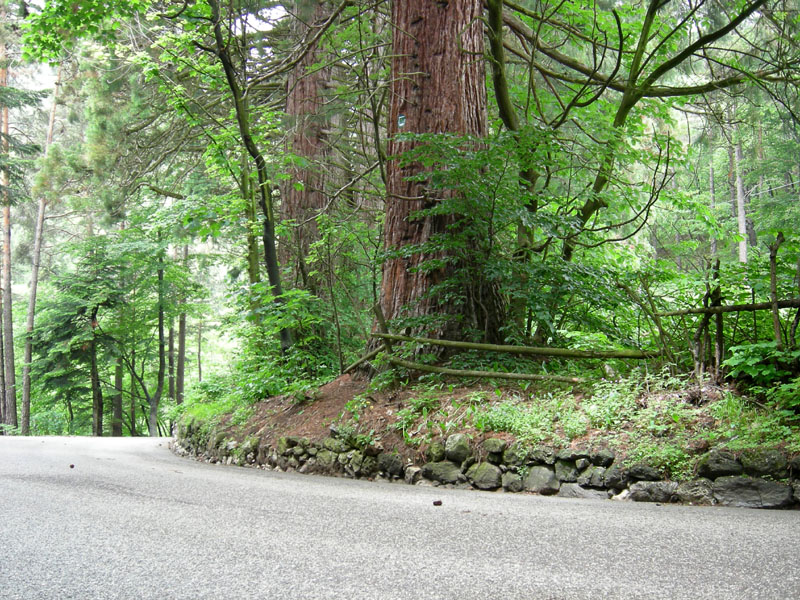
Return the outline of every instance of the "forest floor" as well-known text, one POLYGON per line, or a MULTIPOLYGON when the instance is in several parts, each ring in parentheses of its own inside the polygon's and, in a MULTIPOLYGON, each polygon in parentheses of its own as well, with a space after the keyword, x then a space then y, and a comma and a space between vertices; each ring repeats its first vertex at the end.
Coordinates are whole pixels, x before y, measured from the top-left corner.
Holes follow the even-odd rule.
POLYGON ((454 433, 468 433, 476 447, 488 437, 522 441, 531 444, 560 448, 611 449, 626 463, 645 461, 675 479, 691 478, 696 472, 698 459, 714 446, 737 452, 753 449, 777 449, 789 457, 800 454, 800 421, 794 413, 782 411, 738 392, 732 385, 699 384, 670 377, 649 378, 633 377, 610 381, 600 381, 585 391, 559 384, 530 386, 477 384, 463 385, 438 379, 385 387, 345 375, 301 395, 276 396, 219 417, 218 428, 229 438, 241 440, 254 435, 264 444, 275 446, 281 436, 296 436, 318 441, 333 434, 396 452, 417 465, 425 461, 427 446, 454 433))

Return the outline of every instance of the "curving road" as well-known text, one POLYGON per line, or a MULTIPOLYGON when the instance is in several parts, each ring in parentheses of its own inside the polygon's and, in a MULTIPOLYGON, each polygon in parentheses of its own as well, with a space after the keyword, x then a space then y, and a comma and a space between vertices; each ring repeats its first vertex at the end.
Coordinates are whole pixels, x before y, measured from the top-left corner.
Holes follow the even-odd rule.
POLYGON ((178 458, 168 452, 166 439, 22 438, 0 437, 0 599, 369 599, 528 599, 635 598, 800 599, 800 568, 797 557, 800 513, 591 501, 384 484, 208 465, 178 458))

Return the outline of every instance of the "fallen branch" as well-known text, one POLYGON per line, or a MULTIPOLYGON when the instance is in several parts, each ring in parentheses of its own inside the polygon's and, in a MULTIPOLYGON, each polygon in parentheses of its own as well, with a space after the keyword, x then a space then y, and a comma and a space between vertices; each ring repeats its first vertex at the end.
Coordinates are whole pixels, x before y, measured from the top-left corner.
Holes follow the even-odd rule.
POLYGON ((518 380, 553 381, 577 384, 587 383, 588 379, 555 375, 539 374, 513 373, 467 370, 463 370, 440 367, 408 361, 389 355, 385 358, 391 364, 413 370, 454 376, 468 378, 496 378, 518 380))
MULTIPOLYGON (((680 316, 694 314, 718 314, 732 312, 741 312, 766 310, 770 310, 774 307, 772 302, 763 302, 761 303, 744 304, 738 305, 714 306, 659 313, 659 316, 667 317, 668 316, 680 316)), ((800 308, 800 298, 787 300, 781 300, 776 303, 778 308, 800 308)))
POLYGON ((517 354, 574 358, 599 359, 615 358, 642 359, 655 358, 660 356, 660 352, 651 352, 635 350, 622 350, 596 351, 538 347, 503 345, 476 343, 413 337, 383 333, 371 333, 372 337, 376 337, 385 340, 412 342, 421 344, 436 345, 466 350, 476 350, 517 354))
POLYGON ((360 358, 343 370, 344 375, 365 362, 375 357, 379 353, 385 350, 386 346, 382 344, 377 347, 377 348, 365 355, 360 358))

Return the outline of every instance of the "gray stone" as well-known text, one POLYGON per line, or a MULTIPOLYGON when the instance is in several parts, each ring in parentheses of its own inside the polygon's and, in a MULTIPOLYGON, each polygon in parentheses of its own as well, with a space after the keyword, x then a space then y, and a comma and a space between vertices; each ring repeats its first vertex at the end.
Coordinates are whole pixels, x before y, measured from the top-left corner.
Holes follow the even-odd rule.
POLYGON ((489 453, 487 456, 486 461, 494 465, 502 465, 503 455, 502 453, 489 453))
POLYGON ((337 460, 337 455, 329 450, 325 449, 318 451, 316 458, 317 463, 321 470, 328 470, 332 468, 336 464, 337 460))
POLYGON ((290 442, 291 438, 289 437, 280 437, 277 442, 277 453, 282 454, 290 448, 297 444, 293 442, 290 442))
POLYGON ((474 465, 477 461, 474 456, 470 456, 462 463, 461 464, 461 469, 462 473, 466 473, 468 469, 474 465))
POLYGON ((667 481, 639 481, 632 484, 629 489, 629 499, 638 502, 654 502, 667 503, 677 499, 676 493, 679 483, 667 481))
POLYGON ((558 460, 567 461, 576 461, 580 459, 589 459, 589 452, 586 450, 566 448, 558 452, 557 457, 558 460))
POLYGON ((724 476, 716 479, 713 485, 713 494, 716 501, 722 505, 752 508, 781 508, 789 505, 792 500, 792 488, 788 485, 770 481, 733 476, 724 476))
POLYGON ((793 457, 789 462, 789 466, 792 472, 793 477, 800 479, 800 455, 793 457))
POLYGON ((800 503, 800 481, 794 481, 792 485, 793 489, 793 499, 796 503, 800 503))
POLYGON ((714 500, 713 497, 713 482, 708 479, 703 478, 695 480, 682 482, 678 486, 676 493, 680 501, 684 503, 695 504, 712 504, 714 500))
POLYGON ((391 453, 385 452, 378 455, 377 462, 379 471, 393 477, 400 477, 403 473, 403 461, 400 455, 396 453, 391 453))
POLYGON ((470 448, 469 437, 465 434, 453 434, 447 438, 445 446, 445 452, 447 460, 459 464, 463 463, 472 453, 470 448))
POLYGON ((416 484, 419 480, 421 476, 421 468, 416 466, 408 466, 405 471, 404 480, 406 484, 412 485, 416 484))
POLYGON ((348 453, 350 456, 348 463, 353 472, 356 476, 360 475, 364 459, 364 454, 358 451, 353 451, 352 453, 348 453))
POLYGON ((576 467, 579 471, 583 471, 587 469, 591 464, 592 463, 588 460, 590 459, 579 458, 581 459, 576 460, 576 467))
POLYGON ((606 449, 602 449, 594 452, 591 452, 589 458, 593 464, 603 467, 608 467, 612 465, 615 458, 615 454, 613 451, 606 449))
POLYGON ((538 493, 544 495, 551 495, 557 493, 560 487, 560 484, 553 470, 545 466, 534 466, 529 471, 523 482, 524 489, 528 491, 538 493))
POLYGON ((741 464, 732 453, 724 450, 712 450, 707 455, 700 459, 698 466, 698 474, 702 477, 713 479, 725 476, 738 475, 743 472, 743 468, 741 464))
POLYGON ((562 482, 576 482, 579 474, 577 469, 574 463, 563 460, 557 460, 555 464, 555 475, 558 480, 562 482))
POLYGON ((512 467, 518 467, 523 465, 527 462, 529 450, 527 446, 519 442, 515 442, 507 447, 503 453, 503 463, 512 467))
POLYGON ((774 450, 768 450, 764 451, 749 451, 744 453, 739 457, 746 474, 758 477, 768 476, 777 479, 781 479, 787 477, 787 472, 788 462, 786 458, 781 452, 774 450))
POLYGON ((341 453, 346 452, 350 450, 350 446, 343 440, 335 438, 330 437, 323 439, 323 447, 328 450, 335 453, 341 453))
POLYGON ((560 497, 570 498, 591 499, 608 499, 608 494, 604 491, 584 488, 576 483, 563 483, 557 495, 560 497))
POLYGON ((605 477, 605 483, 606 487, 621 490, 626 488, 629 480, 627 469, 619 465, 614 465, 606 470, 605 477))
POLYGON ((511 492, 519 492, 523 491, 524 487, 522 478, 519 474, 511 472, 507 472, 502 475, 501 483, 504 490, 511 492))
POLYGON ((630 480, 639 481, 659 481, 663 479, 661 473, 653 467, 644 463, 640 463, 631 467, 628 471, 628 473, 630 480))
POLYGON ((438 462, 433 462, 424 464, 421 471, 422 477, 436 482, 448 484, 454 484, 458 482, 461 474, 460 466, 448 461, 442 461, 438 462))
POLYGON ((605 476, 606 468, 599 466, 591 466, 580 474, 576 482, 583 487, 599 488, 600 489, 605 488, 605 476))
POLYGON ((493 490, 501 487, 502 473, 498 467, 487 462, 479 462, 470 467, 466 474, 467 478, 474 487, 484 490, 493 490))
POLYGON ((556 458, 555 452, 550 448, 541 446, 536 448, 535 448, 529 452, 529 459, 532 464, 539 465, 554 465, 556 458))
POLYGON ((439 462, 445 459, 445 448, 443 444, 439 441, 435 441, 431 443, 426 452, 427 458, 429 462, 439 462))
POLYGON ((291 449, 291 451, 292 455, 299 459, 303 456, 307 454, 306 450, 301 446, 295 446, 295 447, 291 449))
POLYGON ((378 468, 377 459, 375 456, 365 456, 361 466, 361 473, 360 473, 362 477, 370 477, 377 473, 378 468))
POLYGON ((484 450, 488 453, 502 454, 507 446, 507 442, 504 440, 496 438, 489 438, 484 441, 482 445, 484 450))

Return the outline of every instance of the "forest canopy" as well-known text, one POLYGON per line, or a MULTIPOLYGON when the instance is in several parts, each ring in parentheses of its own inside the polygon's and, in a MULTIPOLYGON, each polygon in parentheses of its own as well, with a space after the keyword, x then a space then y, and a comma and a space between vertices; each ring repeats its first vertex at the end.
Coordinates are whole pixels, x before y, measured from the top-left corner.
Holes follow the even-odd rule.
POLYGON ((3 217, 1 421, 10 432, 132 435, 166 433, 184 400, 201 397, 245 405, 277 394, 299 394, 335 377, 365 354, 357 369, 400 377, 426 370, 507 373, 564 382, 590 380, 630 369, 636 359, 702 380, 739 379, 789 413, 800 408, 797 331, 800 320, 800 161, 800 25, 796 1, 644 0, 638 2, 519 0, 351 0, 123 2, 49 0, 40 5, 0 0, 0 109, 3 115, 0 166, 3 217), (491 344, 539 349, 499 356, 491 344))

